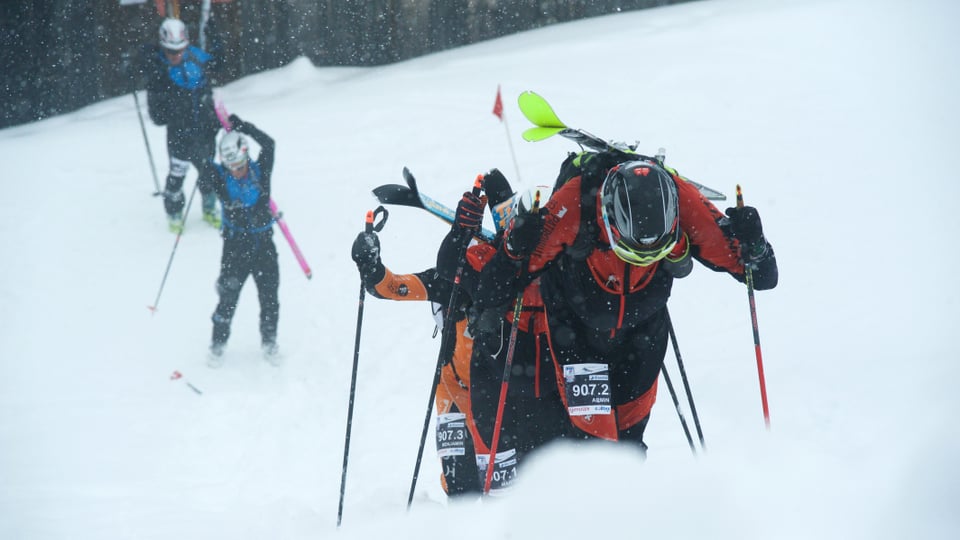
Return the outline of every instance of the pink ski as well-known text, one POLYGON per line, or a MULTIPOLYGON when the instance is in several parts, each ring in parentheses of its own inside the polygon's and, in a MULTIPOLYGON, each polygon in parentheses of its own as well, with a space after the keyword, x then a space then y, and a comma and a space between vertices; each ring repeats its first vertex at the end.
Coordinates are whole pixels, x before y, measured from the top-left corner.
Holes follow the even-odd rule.
POLYGON ((274 200, 271 197, 270 204, 271 213, 276 221, 293 252, 301 268, 308 279, 312 279, 312 272, 301 251, 293 237, 274 200))
MULTIPOLYGON (((279 226, 282 232, 293 252, 302 270, 308 279, 312 279, 312 272, 299 247, 292 235, 275 201, 271 198, 270 201, 270 210, 272 215, 279 226)), ((216 96, 214 96, 214 106, 216 114, 221 124, 226 131, 231 131, 231 125, 229 121, 229 116, 222 101, 216 96)))

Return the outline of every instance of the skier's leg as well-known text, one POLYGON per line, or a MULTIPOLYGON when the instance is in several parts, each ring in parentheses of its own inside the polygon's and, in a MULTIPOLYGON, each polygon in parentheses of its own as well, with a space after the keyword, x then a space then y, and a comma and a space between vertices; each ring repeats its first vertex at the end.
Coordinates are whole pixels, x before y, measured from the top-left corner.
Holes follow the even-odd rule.
POLYGON ((186 135, 181 131, 168 128, 167 135, 167 151, 169 158, 169 170, 163 195, 165 210, 171 221, 176 220, 180 222, 185 200, 183 190, 183 184, 190 167, 190 153, 189 142, 186 135))
MULTIPOLYGON (((216 159, 216 137, 218 129, 198 130, 192 143, 190 160, 199 172, 205 161, 216 159)), ((221 224, 221 219, 217 209, 217 197, 213 185, 200 185, 203 219, 213 227, 220 228, 221 224)))
POLYGON ((216 283, 216 287, 219 297, 219 302, 212 316, 213 325, 212 346, 221 346, 225 345, 230 335, 230 328, 243 284, 249 272, 242 252, 238 246, 228 240, 225 240, 221 262, 221 273, 216 283))
POLYGON ((279 272, 276 247, 272 239, 268 236, 259 242, 259 252, 256 257, 257 263, 253 271, 254 279, 257 287, 260 306, 260 329, 263 347, 275 346, 276 342, 279 311, 278 291, 279 283, 279 272))
POLYGON ((622 441, 635 443, 645 454, 647 447, 643 441, 643 434, 657 394, 657 383, 667 349, 668 333, 664 309, 645 322, 640 328, 636 329, 627 344, 627 352, 619 350, 611 372, 614 402, 617 412, 618 438, 622 441))
POLYGON ((166 182, 165 189, 163 193, 165 211, 171 219, 181 219, 185 200, 183 189, 183 184, 190 165, 188 161, 182 160, 171 155, 170 160, 170 171, 167 177, 166 182))

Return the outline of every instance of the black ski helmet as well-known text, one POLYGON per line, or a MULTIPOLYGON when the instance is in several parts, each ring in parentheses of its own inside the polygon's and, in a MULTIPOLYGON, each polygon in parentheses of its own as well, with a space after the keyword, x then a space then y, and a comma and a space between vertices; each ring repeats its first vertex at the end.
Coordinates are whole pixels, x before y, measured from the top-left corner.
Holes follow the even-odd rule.
POLYGON ((652 264, 668 255, 680 238, 678 193, 675 181, 661 166, 649 161, 628 161, 611 168, 601 187, 601 214, 611 248, 619 258, 631 264, 645 266, 652 264))

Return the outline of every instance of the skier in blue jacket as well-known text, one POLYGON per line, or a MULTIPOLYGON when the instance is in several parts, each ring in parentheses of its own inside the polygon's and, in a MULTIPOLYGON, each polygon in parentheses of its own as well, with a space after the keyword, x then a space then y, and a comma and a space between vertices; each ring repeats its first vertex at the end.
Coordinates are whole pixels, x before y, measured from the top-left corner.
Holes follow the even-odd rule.
POLYGON ((271 182, 275 151, 275 141, 254 125, 230 114, 231 130, 222 137, 219 144, 220 163, 209 161, 203 164, 199 180, 200 189, 213 193, 220 199, 223 210, 222 230, 223 246, 217 289, 220 299, 212 317, 213 329, 208 365, 219 368, 223 362, 223 351, 230 334, 230 328, 242 286, 251 274, 257 287, 260 309, 260 329, 262 349, 266 360, 275 365, 279 363, 277 342, 279 269, 276 248, 272 238, 274 218, 270 210, 271 182), (248 140, 243 134, 251 137, 262 147, 256 160, 250 158, 248 140))
MULTIPOLYGON (((169 159, 169 172, 163 194, 164 206, 172 232, 182 232, 185 199, 182 186, 191 164, 199 170, 203 162, 214 157, 216 138, 220 125, 215 113, 212 96, 212 84, 209 75, 217 70, 214 56, 190 44, 186 26, 178 19, 166 18, 159 28, 159 43, 146 53, 147 101, 150 118, 155 124, 167 126, 167 148, 169 159)), ((214 193, 201 187, 203 219, 218 229, 220 222, 214 193)))

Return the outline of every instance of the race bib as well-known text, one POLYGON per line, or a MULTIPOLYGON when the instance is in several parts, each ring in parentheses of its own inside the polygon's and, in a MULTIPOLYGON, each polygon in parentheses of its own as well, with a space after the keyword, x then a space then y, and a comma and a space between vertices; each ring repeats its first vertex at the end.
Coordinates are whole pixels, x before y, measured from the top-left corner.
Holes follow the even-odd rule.
POLYGON ((452 456, 463 456, 466 452, 466 441, 468 436, 465 413, 448 413, 446 414, 441 414, 437 416, 437 451, 440 458, 452 456))
POLYGON ((608 364, 592 363, 566 365, 563 368, 568 412, 570 416, 605 415, 611 414, 611 388, 609 382, 608 364))
MULTIPOLYGON (((497 453, 495 458, 494 469, 489 494, 494 495, 502 494, 509 489, 516 479, 517 475, 517 467, 518 461, 515 448, 507 451, 497 453)), ((489 453, 476 454, 477 467, 479 474, 480 485, 484 486, 486 481, 487 467, 489 460, 489 453)))

